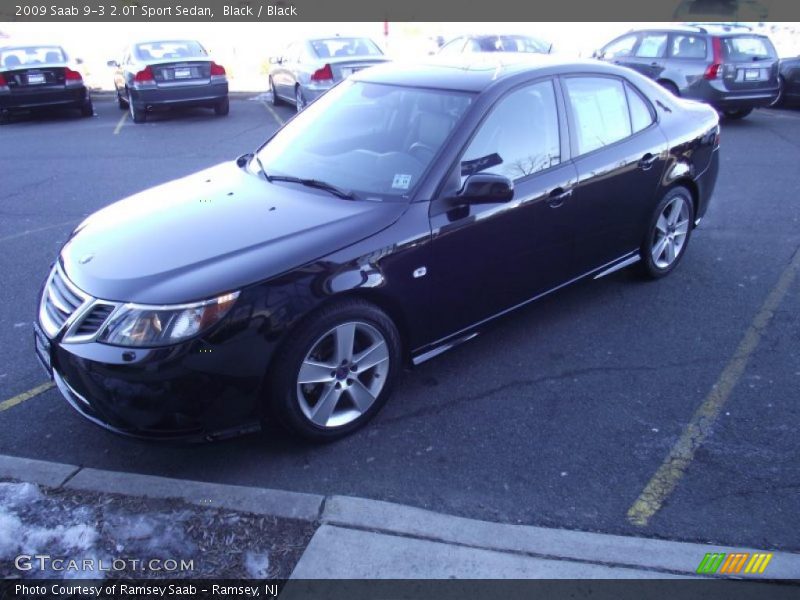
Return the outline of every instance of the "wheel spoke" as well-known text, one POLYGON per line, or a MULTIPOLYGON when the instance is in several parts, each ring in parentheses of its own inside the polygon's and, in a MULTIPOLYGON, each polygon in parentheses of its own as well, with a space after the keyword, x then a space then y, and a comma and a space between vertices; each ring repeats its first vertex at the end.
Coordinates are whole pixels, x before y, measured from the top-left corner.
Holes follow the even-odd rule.
POLYGON ((668 244, 668 239, 665 237, 663 237, 655 244, 652 250, 652 256, 653 262, 657 263, 664 252, 665 248, 668 244))
POLYGON ((348 389, 348 392, 355 405, 362 414, 373 404, 376 398, 373 394, 358 378, 354 378, 352 383, 348 389))
POLYGON ((666 245, 666 260, 669 265, 674 261, 676 255, 675 250, 675 243, 669 240, 666 245))
POLYGON ((356 326, 355 323, 345 323, 335 329, 336 353, 335 357, 338 364, 351 361, 353 357, 353 350, 356 326))
POLYGON ((667 220, 663 214, 661 214, 658 219, 656 225, 656 229, 661 233, 665 235, 667 234, 668 224, 667 220))
POLYGON ((379 364, 389 359, 388 348, 384 340, 372 345, 354 357, 352 362, 358 367, 358 372, 362 373, 379 364))
POLYGON ((676 224, 680 216, 681 206, 682 208, 682 203, 676 198, 672 203, 670 209, 670 213, 668 219, 668 223, 673 226, 676 224))
POLYGON ((302 364, 299 372, 298 379, 298 384, 315 383, 321 383, 334 381, 335 375, 331 374, 336 370, 336 365, 331 365, 314 361, 307 359, 302 364))
POLYGON ((321 426, 326 426, 331 416, 335 409, 342 394, 341 388, 336 388, 334 384, 330 383, 325 386, 325 388, 317 403, 311 411, 311 420, 315 423, 321 426))
POLYGON ((686 235, 688 231, 689 227, 689 223, 688 219, 686 219, 677 223, 675 227, 675 235, 686 235))

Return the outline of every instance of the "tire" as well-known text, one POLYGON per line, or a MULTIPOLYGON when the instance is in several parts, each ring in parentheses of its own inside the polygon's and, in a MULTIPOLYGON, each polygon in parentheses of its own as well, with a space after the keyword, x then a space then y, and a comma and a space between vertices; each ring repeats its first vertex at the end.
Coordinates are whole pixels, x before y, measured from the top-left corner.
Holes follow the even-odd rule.
POLYGON ((134 123, 140 124, 146 122, 146 111, 141 109, 136 108, 130 96, 130 92, 128 95, 127 102, 130 115, 134 123))
POLYGON ((784 105, 785 101, 785 97, 784 93, 785 87, 785 82, 784 78, 779 76, 778 79, 779 86, 779 90, 778 94, 776 98, 770 105, 772 107, 780 107, 784 105))
POLYGON ((307 105, 302 89, 298 84, 295 88, 295 106, 298 113, 305 109, 307 105))
POLYGON ((747 109, 731 110, 727 110, 723 111, 723 116, 728 119, 735 120, 743 119, 751 113, 753 109, 749 108, 747 109))
POLYGON ((670 274, 681 261, 690 241, 695 210, 692 194, 687 188, 680 186, 670 189, 658 203, 650 219, 640 250, 642 259, 640 263, 642 272, 647 278, 658 279, 670 274), (678 214, 672 212, 677 206, 678 214))
POLYGON ((93 104, 91 100, 86 100, 82 106, 80 110, 82 117, 90 117, 94 116, 94 111, 93 104))
POLYGON ((117 92, 117 98, 118 108, 121 110, 128 110, 128 104, 126 100, 117 92))
POLYGON ((273 106, 279 106, 283 103, 276 93, 274 83, 272 77, 269 77, 269 83, 270 91, 272 95, 272 102, 273 106))
POLYGON ((314 442, 330 442, 350 434, 365 425, 382 407, 388 399, 400 368, 401 346, 398 331, 390 318, 374 305, 360 300, 345 300, 325 307, 312 314, 296 328, 278 353, 268 375, 267 406, 280 423, 299 436, 314 442), (340 342, 344 352, 337 349, 340 342))
POLYGON ((225 116, 229 114, 229 109, 230 107, 228 98, 226 98, 214 105, 214 109, 215 115, 220 116, 225 116))
POLYGON ((678 87, 671 81, 664 80, 658 82, 663 88, 667 90, 675 96, 680 98, 680 93, 678 87))

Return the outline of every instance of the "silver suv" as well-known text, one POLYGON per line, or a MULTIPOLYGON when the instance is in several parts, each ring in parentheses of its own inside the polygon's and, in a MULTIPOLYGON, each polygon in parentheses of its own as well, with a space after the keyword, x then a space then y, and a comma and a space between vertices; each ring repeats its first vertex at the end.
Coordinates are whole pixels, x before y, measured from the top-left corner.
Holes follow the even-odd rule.
POLYGON ((674 94, 708 103, 728 118, 744 118, 756 107, 770 106, 779 96, 778 56, 769 38, 740 27, 686 26, 633 31, 616 38, 594 54, 595 58, 631 68, 657 81, 674 94))

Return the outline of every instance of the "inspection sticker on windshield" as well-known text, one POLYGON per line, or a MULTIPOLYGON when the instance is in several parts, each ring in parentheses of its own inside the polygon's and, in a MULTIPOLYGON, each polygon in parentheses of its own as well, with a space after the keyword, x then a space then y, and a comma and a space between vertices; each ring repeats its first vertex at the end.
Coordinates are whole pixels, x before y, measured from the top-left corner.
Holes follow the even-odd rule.
POLYGON ((409 188, 412 176, 409 174, 395 174, 392 185, 392 189, 407 189, 409 188))

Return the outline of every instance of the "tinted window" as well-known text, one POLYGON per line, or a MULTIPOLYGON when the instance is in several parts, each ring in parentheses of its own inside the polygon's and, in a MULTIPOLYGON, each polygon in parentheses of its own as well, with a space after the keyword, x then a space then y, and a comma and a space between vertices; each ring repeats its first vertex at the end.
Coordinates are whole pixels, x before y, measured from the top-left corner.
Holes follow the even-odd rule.
POLYGON ((482 36, 475 39, 480 51, 485 52, 492 52, 496 51, 505 52, 547 53, 549 50, 549 44, 534 38, 525 36, 509 35, 503 35, 499 36, 482 36))
POLYGON ((625 85, 633 134, 648 127, 653 121, 653 116, 649 106, 642 97, 629 86, 625 85))
POLYGON ((457 38, 445 44, 440 50, 438 54, 447 55, 453 55, 460 54, 464 46, 465 38, 457 38))
POLYGON ((60 47, 50 46, 33 46, 30 47, 3 48, 0 52, 0 66, 11 69, 13 68, 46 64, 58 63, 62 64, 66 62, 66 57, 60 47))
POLYGON ((137 58, 144 61, 167 59, 194 58, 206 57, 207 54, 204 48, 196 41, 164 41, 139 44, 135 46, 134 52, 137 58))
POLYGON ((726 60, 735 61, 749 61, 754 59, 774 58, 776 55, 771 43, 765 38, 757 36, 738 36, 722 39, 722 50, 723 56, 726 60))
POLYGON ((621 81, 616 79, 597 77, 565 78, 568 101, 572 109, 578 154, 583 154, 623 139, 631 134, 631 125, 625 90, 621 81))
POLYGON ((528 86, 510 93, 499 102, 482 124, 462 157, 461 169, 463 177, 479 171, 500 174, 515 180, 558 164, 560 160, 560 147, 557 110, 552 81, 547 81, 528 86))
POLYGON ((619 39, 606 46, 602 53, 602 58, 612 58, 624 56, 630 56, 636 43, 637 36, 634 34, 619 39))
POLYGON ((672 37, 670 55, 675 58, 694 59, 704 59, 707 54, 707 48, 705 39, 699 36, 679 34, 672 37))
POLYGON ((341 57, 370 56, 381 56, 382 52, 369 38, 337 38, 312 40, 311 45, 318 58, 341 57))
POLYGON ((636 57, 651 58, 655 58, 664 57, 666 50, 668 36, 665 32, 664 34, 648 34, 644 35, 640 44, 636 52, 636 57))

